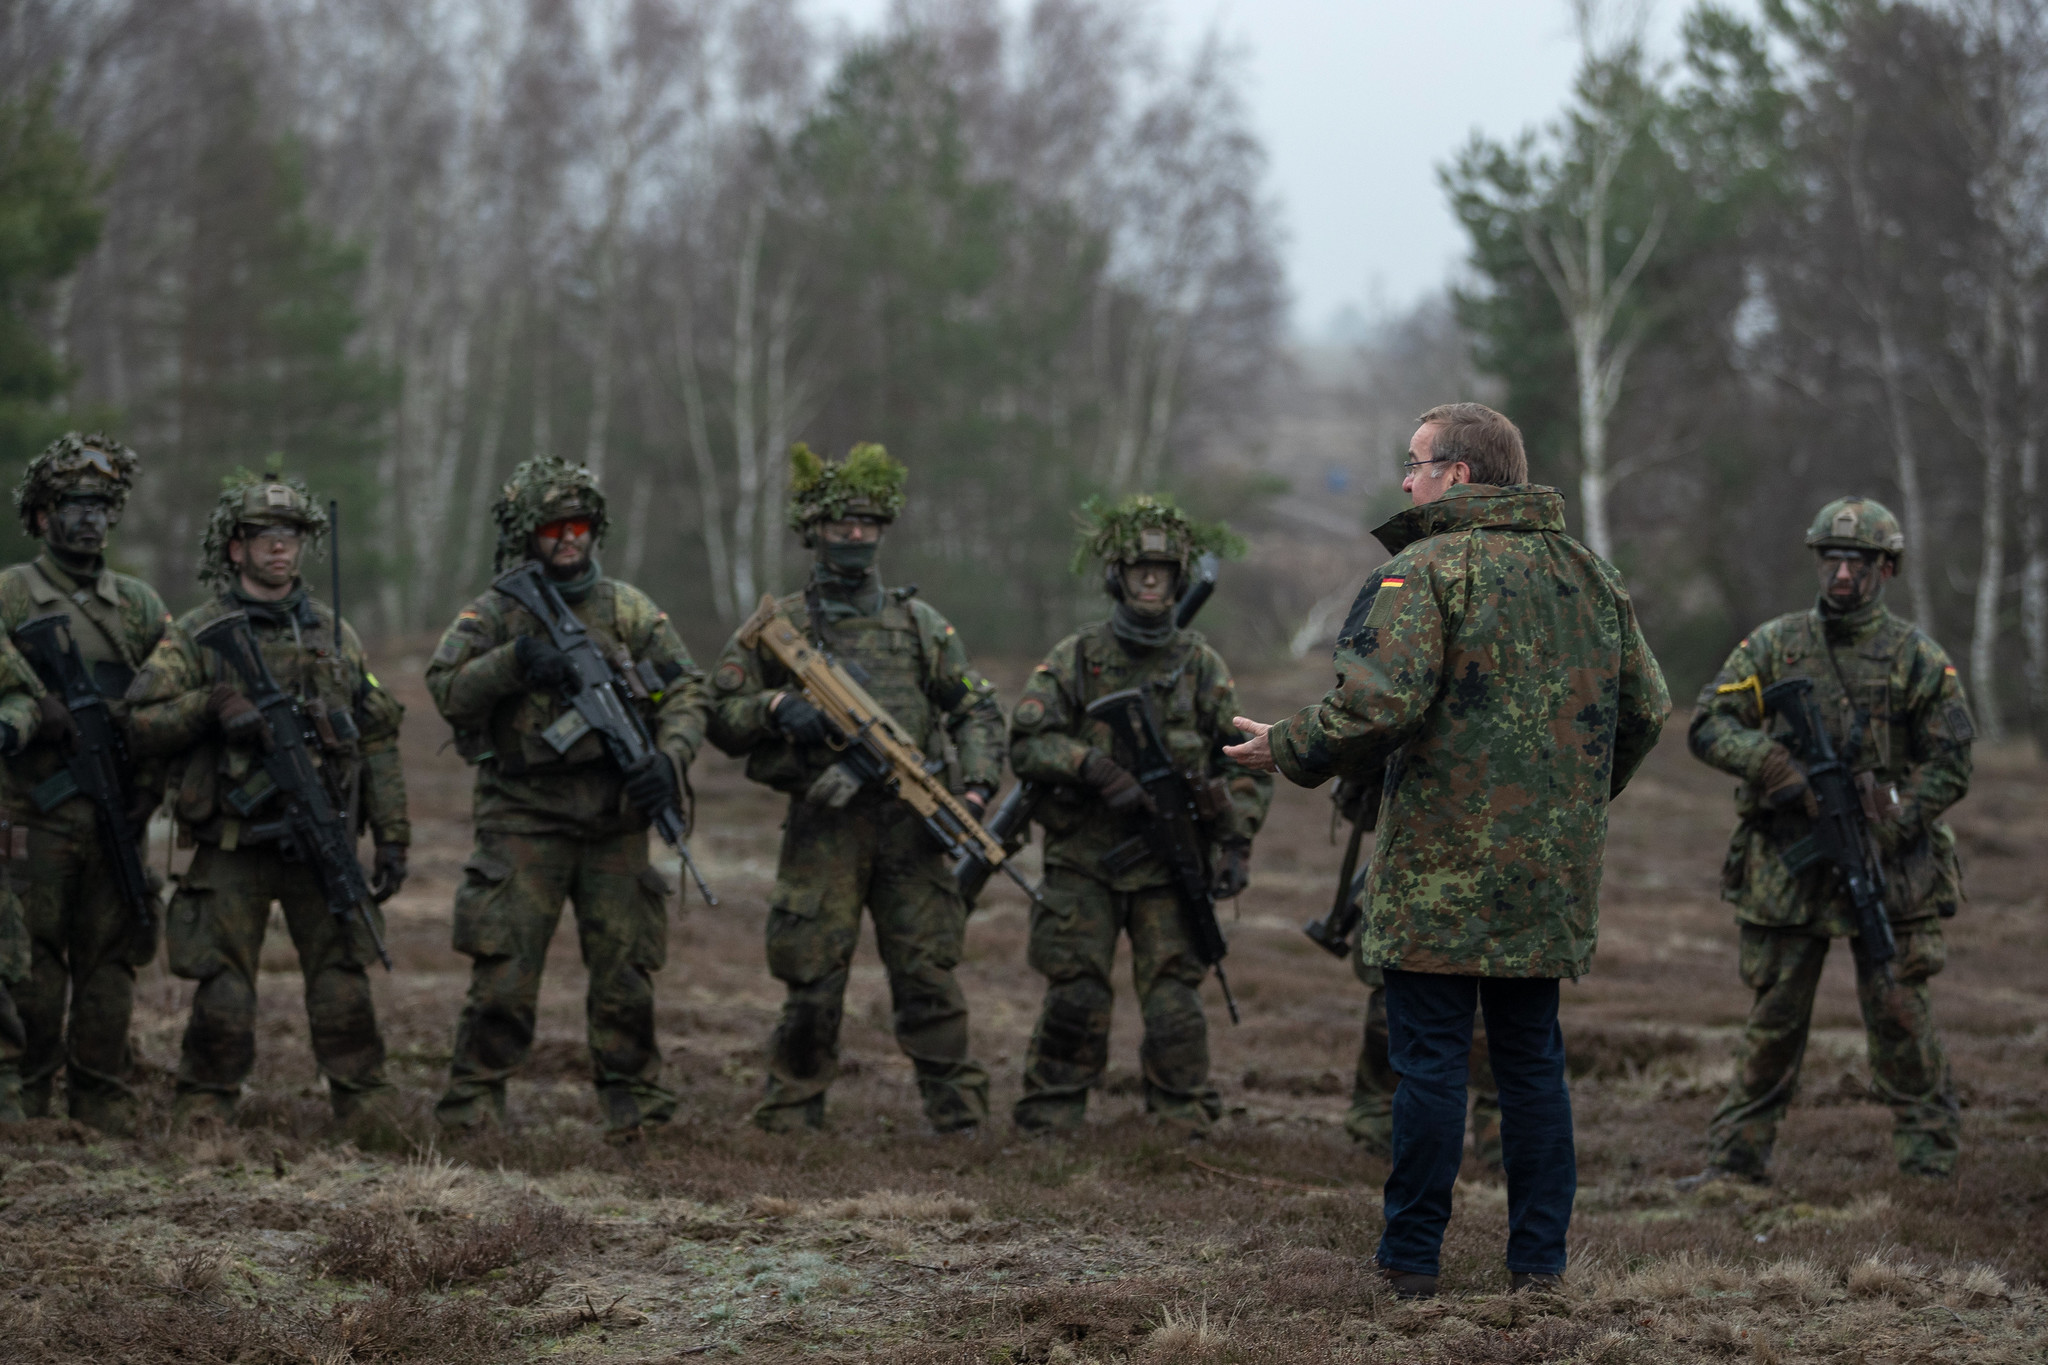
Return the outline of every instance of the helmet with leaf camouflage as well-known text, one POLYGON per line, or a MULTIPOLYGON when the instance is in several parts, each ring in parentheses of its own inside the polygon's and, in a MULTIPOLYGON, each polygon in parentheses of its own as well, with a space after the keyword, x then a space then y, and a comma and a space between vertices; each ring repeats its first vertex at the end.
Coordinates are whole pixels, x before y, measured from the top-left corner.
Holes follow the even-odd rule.
POLYGON ((1072 567, 1080 575, 1098 563, 1112 574, 1119 566, 1150 561, 1174 563, 1184 576, 1193 557, 1210 552, 1233 559, 1245 553, 1245 542, 1221 522, 1206 523, 1193 520, 1166 497, 1137 492, 1112 505, 1098 497, 1087 500, 1077 517, 1080 536, 1072 567))
POLYGON ((111 501, 113 518, 118 519, 133 481, 138 463, 136 453, 119 441, 99 433, 68 432, 53 441, 29 462, 14 492, 14 503, 23 527, 32 536, 38 535, 37 515, 54 507, 66 494, 101 495, 111 501))
POLYGON ((869 517, 885 523, 893 521, 903 508, 907 469, 876 442, 855 444, 844 461, 834 463, 820 458, 801 442, 791 448, 788 526, 803 535, 806 546, 814 544, 817 523, 855 517, 869 517))
POLYGON ((492 509, 498 528, 495 567, 503 571, 527 558, 530 539, 536 529, 551 522, 581 515, 592 520, 592 549, 601 542, 608 522, 606 501, 590 468, 555 457, 543 456, 518 464, 492 509))
POLYGON ((198 576, 202 583, 218 587, 233 583, 237 573, 228 556, 228 543, 241 537, 241 527, 286 525, 298 527, 306 537, 305 550, 310 554, 328 530, 328 516, 302 479, 281 473, 281 458, 273 458, 261 474, 240 467, 222 479, 222 490, 204 530, 198 576))
POLYGON ((1891 556, 1895 562, 1902 557, 1906 545, 1901 525, 1890 509, 1872 499, 1854 496, 1833 500, 1817 512, 1804 543, 1814 549, 1840 548, 1879 552, 1891 556))

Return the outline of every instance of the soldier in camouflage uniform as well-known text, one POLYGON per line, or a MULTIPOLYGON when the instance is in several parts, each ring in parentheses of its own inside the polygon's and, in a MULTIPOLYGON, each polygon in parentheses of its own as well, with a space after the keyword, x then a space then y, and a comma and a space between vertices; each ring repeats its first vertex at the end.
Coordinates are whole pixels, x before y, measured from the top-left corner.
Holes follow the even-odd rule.
POLYGON ((254 1060, 259 958, 274 901, 281 909, 300 962, 312 1049, 338 1119, 355 1125, 386 1123, 393 1097, 365 968, 375 949, 359 915, 343 921, 331 914, 314 867, 286 852, 274 792, 260 763, 270 727, 218 655, 194 639, 206 626, 234 612, 244 612, 271 675, 299 704, 319 736, 312 748, 335 809, 354 814, 375 840, 373 890, 381 900, 396 892, 405 878, 410 829, 397 744, 403 707, 370 674, 356 634, 335 613, 311 595, 298 574, 303 557, 327 532, 327 516, 298 479, 240 471, 226 479, 202 541, 200 577, 217 595, 173 622, 130 689, 131 729, 137 753, 167 762, 169 796, 181 843, 198 845, 166 914, 171 972, 198 984, 182 1047, 173 1119, 229 1121, 254 1060))
MULTIPOLYGON (((769 1132, 822 1127, 827 1089, 836 1075, 844 992, 865 903, 889 978, 897 1043, 914 1064, 927 1118, 937 1131, 973 1133, 987 1117, 987 1073, 968 1053, 967 1005, 953 972, 962 952, 966 910, 938 846, 907 803, 871 785, 852 792, 833 782, 836 733, 775 661, 732 640, 714 672, 713 741, 728 753, 747 757, 747 776, 791 797, 767 928, 767 964, 788 992, 771 1044, 766 1094, 751 1117, 769 1132)), ((797 629, 837 658, 931 758, 946 763, 949 783, 978 816, 1002 777, 1002 715, 992 686, 972 669, 956 630, 912 588, 886 589, 875 566, 881 536, 903 506, 905 470, 878 445, 863 444, 840 463, 822 462, 802 445, 793 449, 789 524, 817 554, 807 588, 775 603, 797 629)))
POLYGON ((1940 919, 1954 915, 1962 896, 1954 834, 1938 817, 1968 791, 1974 729, 1958 675, 1938 643, 1885 608, 1882 593, 1906 547, 1896 518, 1872 499, 1844 498, 1822 507, 1805 541, 1817 552, 1821 592, 1814 608, 1765 622, 1741 642, 1697 701, 1688 744, 1699 759, 1745 780, 1737 795, 1739 821, 1724 865, 1723 890, 1740 923, 1742 978, 1756 992, 1731 1090, 1710 1124, 1710 1176, 1765 1177, 1778 1125, 1796 1089, 1817 986, 1831 938, 1855 934, 1848 897, 1823 868, 1793 875, 1781 855, 1808 832, 1805 777, 1781 740, 1782 722, 1761 715, 1762 690, 1787 677, 1807 677, 1838 753, 1852 757, 1885 875, 1885 902, 1898 947, 1889 982, 1858 970, 1858 995, 1866 1027, 1873 1089, 1894 1111, 1894 1154, 1902 1171, 1940 1178, 1954 1173, 1959 1147, 1960 1112, 1932 1015, 1928 981, 1946 962, 1940 919))
POLYGON ((1191 556, 1239 546, 1222 526, 1195 524, 1169 502, 1140 493, 1111 508, 1090 504, 1076 569, 1097 571, 1116 606, 1109 619, 1062 640, 1032 673, 1012 718, 1010 762, 1020 778, 1051 784, 1036 816, 1046 830, 1044 899, 1031 912, 1030 963, 1048 979, 1048 990, 1029 1047, 1015 1122, 1029 1132, 1077 1128, 1106 1067, 1113 998, 1111 978, 1118 935, 1128 933, 1144 1032, 1141 1057, 1147 1111, 1194 1134, 1205 1133, 1221 1112, 1209 1079, 1207 1026, 1198 991, 1207 969, 1197 956, 1166 866, 1148 852, 1132 861, 1104 858, 1136 838, 1151 800, 1114 756, 1109 726, 1086 716, 1087 706, 1105 695, 1132 688, 1149 688, 1167 747, 1198 793, 1219 897, 1234 897, 1247 886, 1250 846, 1271 802, 1272 781, 1221 757, 1222 746, 1236 741, 1236 692, 1228 666, 1197 632, 1175 628, 1172 609, 1188 586, 1191 556))
POLYGON ((565 900, 572 904, 588 979, 587 1024, 592 1073, 608 1135, 623 1142, 672 1117, 678 1097, 661 1083, 662 1061, 655 1035, 653 975, 666 961, 670 883, 649 861, 649 820, 641 811, 679 798, 704 733, 706 707, 703 677, 664 612, 641 590, 605 576, 594 554, 607 526, 606 502, 588 468, 541 457, 518 466, 496 505, 498 570, 535 560, 602 650, 630 668, 645 662, 661 684, 640 703, 659 752, 636 772, 622 772, 587 726, 563 750, 550 741, 577 718, 559 690, 570 675, 568 658, 549 641, 541 624, 505 594, 490 589, 461 610, 432 657, 426 681, 463 757, 476 767, 474 848, 453 906, 453 947, 473 958, 472 983, 456 1029, 449 1087, 436 1108, 439 1121, 451 1130, 504 1121, 506 1080, 531 1052, 543 964, 565 900))
POLYGON ((1519 430, 1479 403, 1434 408, 1420 419, 1405 485, 1414 504, 1374 532, 1394 555, 1363 588, 1338 638, 1335 687, 1324 700, 1269 728, 1245 720, 1256 738, 1231 752, 1252 766, 1276 768, 1301 786, 1388 769, 1362 935, 1365 960, 1384 969, 1392 1065, 1402 1078, 1394 1100, 1393 1155, 1378 1263, 1398 1294, 1434 1294, 1441 1243, 1462 1153, 1474 999, 1483 1010, 1500 1102, 1509 1209, 1508 1267, 1518 1288, 1554 1282, 1561 1273, 1576 1177, 1562 1035, 1557 1022, 1558 979, 1584 975, 1592 960, 1608 806, 1653 747, 1671 703, 1617 571, 1564 533, 1563 500, 1556 490, 1530 485, 1519 430))
MULTIPOLYGON (((141 924, 113 877, 90 801, 76 794, 44 812, 35 798, 37 787, 62 773, 76 729, 62 699, 45 689, 10 642, 0 649, 0 753, 4 753, 6 843, 0 847, 26 918, 31 949, 27 974, 14 987, 25 1051, 21 1058, 21 1108, 31 1117, 49 1113, 56 1072, 65 1069, 69 1115, 111 1134, 127 1134, 134 1125, 135 1098, 127 1085, 129 1032, 136 969, 156 954, 155 923, 141 924)), ((136 671, 158 643, 170 618, 153 588, 105 566, 105 543, 125 504, 137 464, 133 451, 106 436, 69 433, 33 459, 14 495, 23 528, 46 545, 36 560, 0 571, 0 629, 8 636, 31 618, 61 612, 71 617, 71 634, 82 659, 117 719, 136 671)), ((160 797, 160 779, 139 773, 130 817, 140 829, 160 797)), ((6 1020, 0 1017, 0 1055, 6 1051, 6 1020)))

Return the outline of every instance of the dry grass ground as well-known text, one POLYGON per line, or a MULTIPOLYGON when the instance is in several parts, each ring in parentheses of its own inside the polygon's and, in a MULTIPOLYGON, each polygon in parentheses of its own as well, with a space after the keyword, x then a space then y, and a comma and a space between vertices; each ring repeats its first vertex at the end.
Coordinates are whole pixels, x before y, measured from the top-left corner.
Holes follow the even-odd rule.
MULTIPOLYGON (((1505 1297, 1503 1188, 1471 1167, 1446 1249, 1446 1298, 1399 1306, 1368 1282, 1384 1165, 1353 1150, 1340 1129, 1364 992, 1297 929, 1326 906, 1337 862, 1322 795, 1283 787, 1234 931, 1230 968, 1246 1020, 1211 1035, 1229 1119, 1193 1151, 1146 1122, 1135 1083, 1135 1010, 1120 998, 1111 1079, 1080 1139, 1026 1143, 1000 1122, 974 1143, 925 1135, 909 1070, 888 1035, 886 985, 869 943, 853 972, 840 1081, 825 1136, 768 1139, 745 1125, 778 999, 758 945, 780 811, 719 758, 700 769, 704 830, 696 846, 726 905, 679 916, 661 985, 660 1025, 671 1081, 686 1097, 677 1121, 637 1151, 606 1147, 586 1080, 574 936, 558 937, 534 1060, 513 1090, 510 1133, 437 1147, 429 1118, 467 965, 447 948, 447 904, 467 846, 466 779, 422 695, 413 695, 408 735, 420 839, 413 882, 390 910, 397 973, 375 979, 395 1077, 407 1092, 415 1150, 366 1154, 326 1134, 287 941, 266 949, 258 1070, 238 1128, 209 1136, 169 1138, 161 1120, 189 988, 149 969, 138 1009, 139 1078, 153 1109, 145 1137, 119 1144, 51 1120, 0 1132, 0 1357, 10 1361, 247 1362, 779 1359, 911 1361, 2026 1361, 2048 1351, 2048 959, 2042 952, 2048 785, 2032 760, 1987 754, 1959 823, 1972 891, 1936 1001, 1966 1105, 1966 1159, 1954 1183, 1913 1182, 1890 1169, 1887 1112, 1870 1103, 1846 953, 1830 962, 1802 1098, 1784 1130, 1777 1186, 1677 1195, 1671 1180, 1694 1169, 1745 1006, 1730 919, 1714 898, 1729 783, 1688 760, 1675 733, 1617 808, 1596 972, 1565 992, 1582 1177, 1567 1290, 1549 1300, 1505 1297)), ((1024 901, 1000 881, 970 929, 963 976, 1000 1110, 1012 1100, 1040 983, 1024 966, 1024 901)), ((1317 694, 1321 667, 1247 680, 1254 711, 1274 715, 1317 694)))

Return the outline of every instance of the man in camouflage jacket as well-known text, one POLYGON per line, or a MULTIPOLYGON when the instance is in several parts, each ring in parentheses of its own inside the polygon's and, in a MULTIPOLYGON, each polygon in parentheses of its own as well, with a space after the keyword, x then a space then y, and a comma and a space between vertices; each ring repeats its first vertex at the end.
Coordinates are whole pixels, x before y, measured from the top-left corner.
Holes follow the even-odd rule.
POLYGON ((1729 1094, 1710 1123, 1710 1175, 1766 1176, 1777 1127, 1797 1086, 1816 990, 1831 938, 1856 933, 1847 895, 1823 867, 1793 874, 1783 855, 1809 832, 1804 775, 1783 742, 1784 722, 1762 714, 1763 690, 1788 677, 1807 677, 1837 752, 1849 757, 1865 794, 1885 878, 1885 903, 1898 949, 1888 977, 1858 969, 1858 994, 1867 1033, 1873 1089, 1894 1111, 1893 1155, 1904 1172, 1936 1177, 1953 1174, 1959 1148, 1959 1109, 1931 1012, 1929 980, 1946 962, 1940 919, 1954 915, 1962 896, 1954 834, 1938 817, 1968 791, 1974 728, 1956 670, 1934 640, 1886 609, 1881 596, 1906 546, 1897 521, 1880 503, 1848 497, 1822 507, 1805 541, 1818 555, 1821 593, 1814 608, 1768 621, 1742 640, 1697 701, 1688 741, 1696 757, 1745 781, 1736 794, 1739 819, 1724 866, 1722 896, 1737 908, 1743 981, 1756 993, 1729 1094))
POLYGON ((1380 830, 1368 886, 1363 956, 1385 970, 1392 1067, 1402 1078, 1394 1100, 1393 1157, 1378 1262, 1398 1294, 1432 1294, 1462 1148, 1474 998, 1483 1010, 1500 1103, 1510 1213, 1507 1264, 1518 1288, 1560 1276, 1576 1176, 1556 983, 1586 973, 1592 961, 1608 805, 1653 747, 1670 703, 1617 571, 1565 534, 1561 496, 1529 484, 1519 431, 1498 412, 1462 402, 1426 412, 1413 439, 1406 487, 1415 504, 1375 532, 1394 555, 1360 594, 1337 642, 1337 687, 1321 702, 1278 724, 1233 752, 1305 786, 1385 767, 1380 830))
POLYGON ((494 587, 464 607, 444 635, 427 671, 427 684, 465 759, 476 766, 476 844, 454 902, 453 946, 473 959, 471 986, 457 1026, 449 1085, 436 1110, 441 1124, 455 1130, 504 1120, 506 1080, 531 1052, 543 964, 565 900, 572 904, 588 978, 587 1027, 593 1079, 608 1135, 623 1142, 672 1117, 678 1097, 663 1085, 655 1030, 653 974, 666 962, 670 882, 649 860, 649 809, 679 797, 706 728, 703 678, 665 613, 640 589, 604 576, 594 553, 606 527, 606 503, 589 469, 543 457, 520 465, 495 506, 500 571, 534 559, 606 655, 650 667, 662 685, 640 704, 659 753, 638 772, 622 773, 597 734, 586 731, 563 752, 550 742, 549 727, 576 719, 560 687, 570 676, 568 658, 550 642, 540 622, 494 587))
MULTIPOLYGON (((791 797, 767 928, 768 966, 788 992, 771 1044, 765 1096, 751 1117, 769 1132, 822 1127, 827 1090, 836 1075, 844 993, 865 903, 890 983, 896 1041, 914 1065, 927 1119, 939 1132, 972 1132, 987 1117, 987 1073, 968 1053, 967 1005, 953 973, 962 953, 966 911, 941 850, 908 804, 871 784, 851 793, 834 781, 837 735, 777 662, 733 638, 713 674, 712 738, 726 753, 747 757, 747 776, 791 797)), ((807 589, 775 602, 797 630, 835 656, 931 759, 945 763, 950 783, 978 816, 1002 776, 1002 715, 991 684, 973 671, 957 632, 914 588, 886 589, 875 566, 880 538, 903 505, 904 468, 877 445, 864 444, 839 463, 824 463, 801 445, 794 450, 789 523, 818 554, 807 589)))
POLYGON ((1119 934, 1129 934, 1143 1029, 1142 1070, 1147 1111, 1192 1133, 1204 1133, 1221 1113, 1210 1079, 1207 1028, 1198 990, 1206 972, 1185 924, 1183 905, 1164 864, 1149 851, 1130 861, 1108 856, 1138 839, 1150 800, 1115 754, 1109 726, 1086 715, 1089 704, 1116 691, 1145 688, 1156 708, 1165 745, 1198 794, 1218 897, 1234 897, 1247 886, 1250 846, 1271 802, 1272 781, 1222 757, 1222 746, 1237 741, 1235 687, 1226 663, 1196 632, 1176 628, 1173 608, 1188 587, 1191 555, 1234 545, 1221 526, 1199 526, 1166 501, 1140 494, 1111 509, 1093 508, 1076 567, 1099 572, 1116 605, 1110 618, 1062 640, 1032 673, 1013 716, 1010 758, 1019 779, 1051 784, 1036 813, 1046 832, 1043 898, 1032 910, 1029 961, 1049 982, 1030 1045, 1014 1121, 1028 1132, 1077 1128, 1107 1065, 1113 994, 1110 980, 1119 934))
MULTIPOLYGON (((141 921, 122 893, 88 799, 76 793, 45 811, 35 794, 64 769, 77 730, 62 699, 45 688, 10 641, 14 631, 34 617, 63 612, 82 660, 117 719, 134 674, 158 643, 170 618, 151 586, 106 567, 105 546, 130 490, 137 463, 134 453, 108 436, 68 433, 32 460, 14 497, 24 530, 45 542, 36 560, 0 571, 0 629, 9 639, 0 649, 0 754, 5 754, 3 857, 26 919, 30 951, 25 975, 13 987, 22 1035, 21 1108, 30 1117, 49 1114, 55 1075, 64 1069, 69 1116, 115 1135, 133 1130, 135 1098, 127 1083, 134 972, 156 954, 156 924, 141 921)), ((129 816, 139 831, 159 800, 161 777, 137 773, 129 816)), ((0 1068, 5 1068, 7 1020, 0 1016, 0 1068)), ((6 976, 6 953, 0 949, 0 980, 6 976)), ((0 1093, 0 1116, 10 1102, 0 1093)))
POLYGON ((373 887, 380 899, 396 892, 405 877, 410 828, 397 743, 403 707, 373 677, 353 628, 337 623, 333 607, 312 597, 298 573, 304 555, 327 531, 327 517, 299 480, 240 472, 230 477, 211 515, 202 545, 200 577, 217 595, 173 622, 130 689, 131 729, 137 754, 166 762, 169 798, 182 843, 197 845, 166 914, 170 969, 198 984, 182 1046, 174 1118, 230 1120, 254 1060, 258 965, 273 901, 281 907, 303 974, 311 1046, 338 1119, 355 1124, 387 1123, 392 1096, 366 970, 375 948, 361 916, 338 920, 330 911, 314 867, 287 852, 274 791, 261 765, 270 727, 219 656, 195 641, 205 627, 234 612, 244 613, 270 672, 319 732, 314 754, 335 809, 355 814, 376 845, 373 887))

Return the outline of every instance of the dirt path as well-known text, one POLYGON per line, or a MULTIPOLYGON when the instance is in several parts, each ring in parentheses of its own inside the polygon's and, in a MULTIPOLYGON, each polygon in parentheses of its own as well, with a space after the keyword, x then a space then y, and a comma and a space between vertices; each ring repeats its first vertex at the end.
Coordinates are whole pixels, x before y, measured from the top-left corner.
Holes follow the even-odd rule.
MULTIPOLYGON (((430 1118, 468 965, 447 947, 447 906, 468 846, 467 779, 422 693, 412 695, 406 741, 419 832, 412 882, 389 914, 398 972, 377 978, 378 1005, 417 1150, 369 1155, 326 1137, 288 940, 266 947, 256 1079, 235 1131, 173 1140, 161 1125, 190 987, 146 970, 137 1021, 140 1078, 153 1106, 148 1136, 115 1144, 48 1120, 0 1133, 0 1356, 10 1360, 259 1361, 603 1359, 1152 1360, 2027 1360, 2048 1343, 2048 955, 2048 771, 2015 755, 1980 755, 1976 790, 1957 813, 1972 901, 1954 923, 1936 1005, 1966 1106, 1964 1170, 1952 1184, 1910 1181, 1890 1169, 1887 1112, 1871 1103, 1847 953, 1830 960, 1801 1097, 1784 1132, 1776 1187, 1679 1197, 1670 1180, 1700 1166, 1702 1128, 1726 1080, 1747 993, 1736 978, 1735 929, 1715 896, 1730 782, 1689 760, 1676 729, 1616 808, 1595 972, 1564 991, 1582 1166, 1569 1292, 1545 1303, 1503 1297, 1504 1190, 1476 1164, 1468 1168, 1446 1253, 1447 1298, 1420 1309, 1378 1298, 1360 1268, 1378 1238, 1381 1162, 1354 1152, 1341 1130, 1364 998, 1349 972, 1298 933, 1328 902, 1338 860, 1324 795, 1283 786, 1232 931, 1231 974, 1245 1022, 1230 1028, 1211 987, 1213 1068, 1230 1112, 1211 1141, 1191 1149, 1146 1122, 1137 1086, 1137 1020, 1122 973, 1110 1080, 1079 1140, 1026 1143, 1001 1122, 974 1143, 925 1135, 910 1071, 890 1039, 886 985, 869 940, 854 967, 828 1134, 767 1139, 745 1125, 780 990, 764 973, 760 942, 781 810, 719 757, 700 764, 701 856, 726 905, 685 907, 659 984, 662 1045, 685 1104, 675 1123, 636 1152, 609 1149, 595 1133, 573 935, 557 935, 534 1059, 512 1091, 512 1132, 436 1147, 430 1118)), ((1024 966, 1025 901, 1000 881, 971 925, 962 975, 999 1114, 1011 1103, 1042 982, 1024 966)), ((1245 680, 1248 707, 1274 716, 1320 693, 1323 666, 1245 680)))

